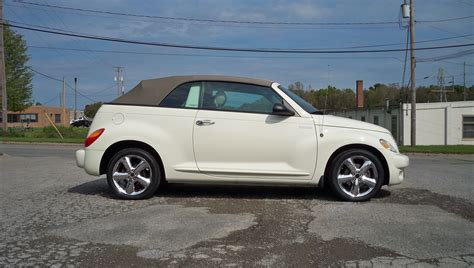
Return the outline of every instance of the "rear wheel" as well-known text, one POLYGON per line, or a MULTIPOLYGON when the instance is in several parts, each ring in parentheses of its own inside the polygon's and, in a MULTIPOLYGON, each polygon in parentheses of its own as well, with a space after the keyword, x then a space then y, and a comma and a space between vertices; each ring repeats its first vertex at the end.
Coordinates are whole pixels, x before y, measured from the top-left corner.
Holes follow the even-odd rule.
POLYGON ((151 197, 160 185, 161 177, 161 171, 157 162, 151 154, 144 150, 139 148, 128 148, 122 150, 115 154, 109 163, 107 169, 107 180, 110 187, 116 196, 125 199, 142 199, 151 197))
POLYGON ((347 201, 351 201, 355 202, 360 201, 367 201, 377 194, 381 187, 384 177, 384 173, 383 166, 379 158, 370 152, 362 149, 352 149, 342 153, 335 158, 330 170, 329 185, 333 192, 340 198, 347 201))

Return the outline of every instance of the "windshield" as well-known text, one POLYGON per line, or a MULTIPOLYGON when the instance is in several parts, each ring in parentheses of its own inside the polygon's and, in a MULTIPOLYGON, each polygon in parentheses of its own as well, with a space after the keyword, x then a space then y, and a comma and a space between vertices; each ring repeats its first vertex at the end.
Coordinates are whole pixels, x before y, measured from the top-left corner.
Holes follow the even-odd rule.
POLYGON ((278 85, 278 88, 284 92, 287 95, 294 101, 302 108, 307 112, 311 114, 316 114, 320 113, 318 110, 305 100, 296 94, 292 91, 280 85, 278 85))

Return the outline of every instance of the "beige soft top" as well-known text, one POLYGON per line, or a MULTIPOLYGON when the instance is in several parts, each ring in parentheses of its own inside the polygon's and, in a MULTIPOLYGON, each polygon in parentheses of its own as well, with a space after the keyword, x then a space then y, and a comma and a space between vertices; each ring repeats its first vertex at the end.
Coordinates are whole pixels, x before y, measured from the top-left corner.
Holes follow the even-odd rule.
POLYGON ((249 78, 241 77, 206 75, 194 75, 190 76, 172 76, 155 79, 143 80, 135 87, 125 94, 110 102, 113 104, 147 105, 157 105, 174 89, 180 85, 188 82, 207 81, 211 81, 232 82, 250 84, 270 87, 273 82, 272 81, 249 78))

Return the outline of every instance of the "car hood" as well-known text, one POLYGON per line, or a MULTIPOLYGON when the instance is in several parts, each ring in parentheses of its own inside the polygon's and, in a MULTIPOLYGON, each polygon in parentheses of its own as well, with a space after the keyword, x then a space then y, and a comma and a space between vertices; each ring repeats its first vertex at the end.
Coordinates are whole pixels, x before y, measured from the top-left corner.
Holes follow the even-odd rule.
POLYGON ((324 126, 344 128, 358 129, 363 130, 381 132, 390 134, 390 132, 386 129, 377 125, 357 120, 350 119, 331 115, 313 115, 314 120, 316 125, 324 126))

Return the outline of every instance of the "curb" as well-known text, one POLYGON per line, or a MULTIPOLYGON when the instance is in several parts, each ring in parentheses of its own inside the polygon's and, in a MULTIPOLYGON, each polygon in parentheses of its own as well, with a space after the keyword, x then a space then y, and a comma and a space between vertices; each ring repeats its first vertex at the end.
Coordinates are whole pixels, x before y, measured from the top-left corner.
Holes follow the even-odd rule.
POLYGON ((402 154, 409 156, 470 156, 474 157, 474 154, 466 154, 458 153, 460 154, 452 153, 432 153, 414 152, 402 152, 402 154))

